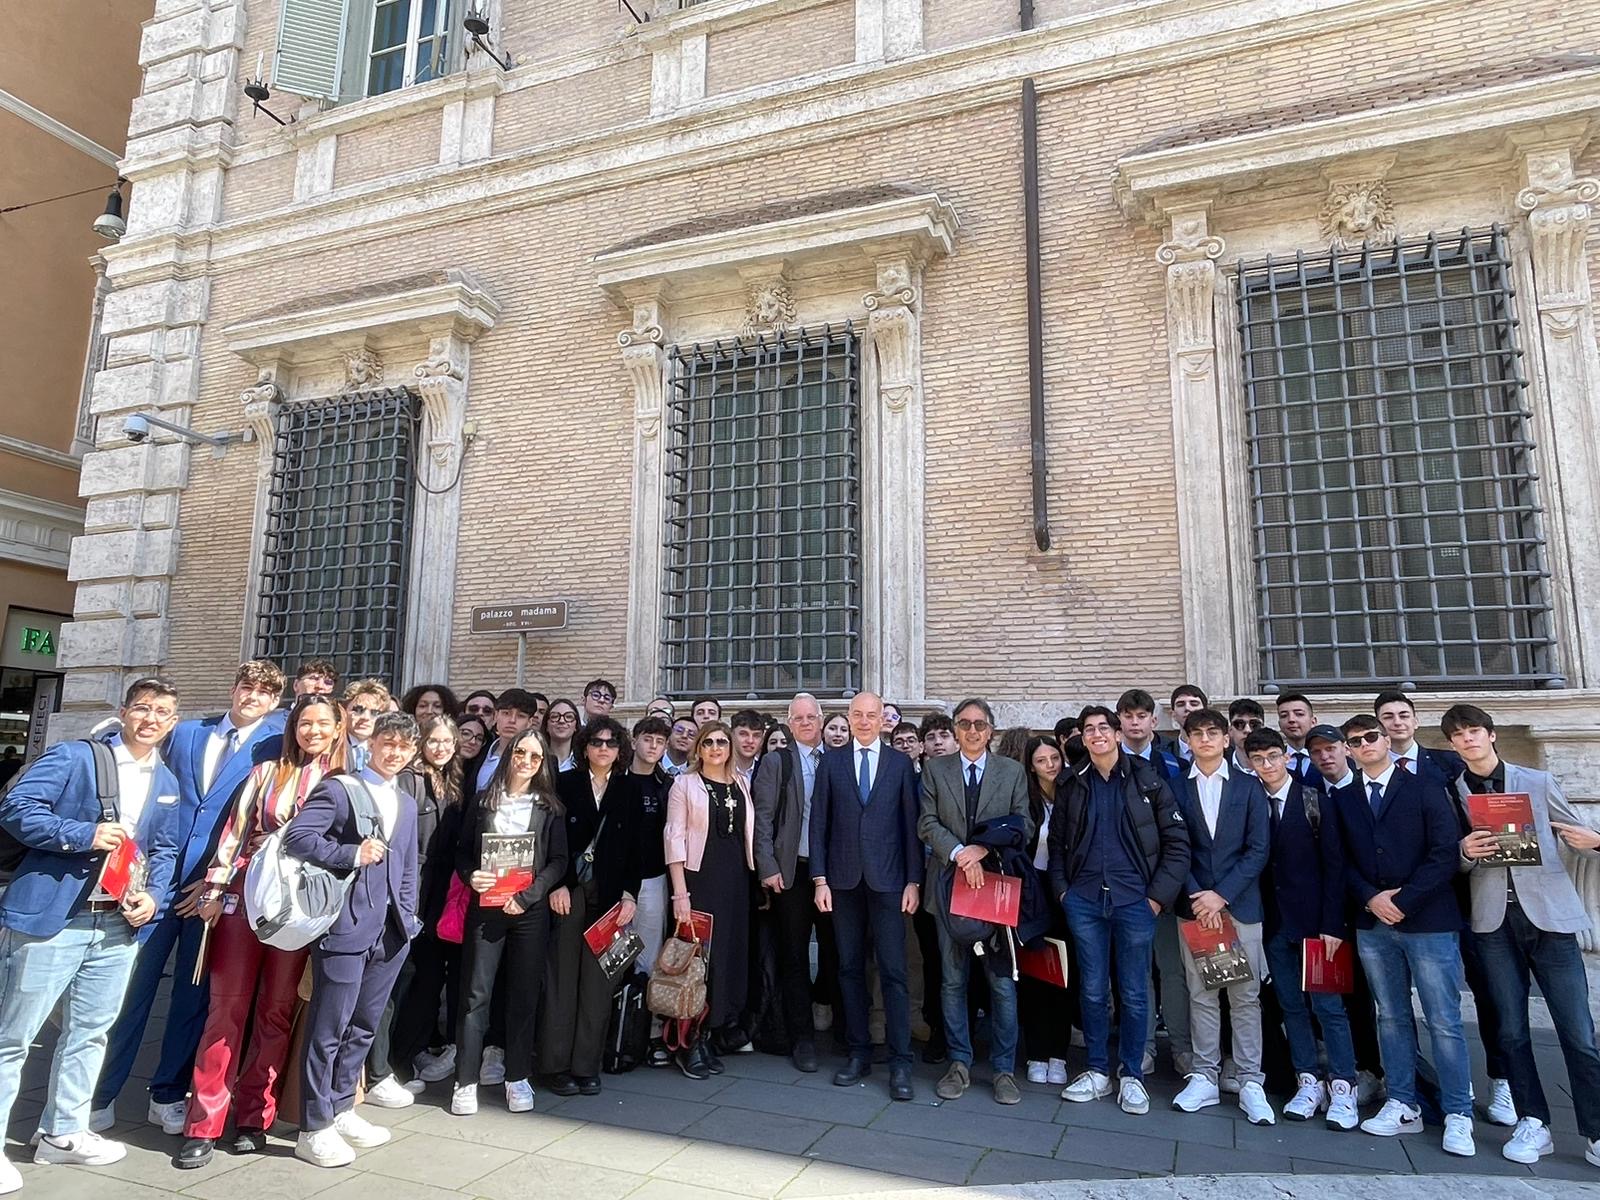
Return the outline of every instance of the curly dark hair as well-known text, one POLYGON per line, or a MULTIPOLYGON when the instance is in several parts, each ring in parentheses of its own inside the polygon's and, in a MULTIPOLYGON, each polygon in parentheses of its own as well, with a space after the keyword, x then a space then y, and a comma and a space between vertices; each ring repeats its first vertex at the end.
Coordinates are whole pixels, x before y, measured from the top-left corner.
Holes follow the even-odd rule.
POLYGON ((586 764, 586 752, 591 740, 603 733, 610 733, 617 744, 617 769, 625 769, 632 759, 631 739, 622 724, 608 716, 593 719, 576 734, 572 743, 572 751, 575 767, 586 764))

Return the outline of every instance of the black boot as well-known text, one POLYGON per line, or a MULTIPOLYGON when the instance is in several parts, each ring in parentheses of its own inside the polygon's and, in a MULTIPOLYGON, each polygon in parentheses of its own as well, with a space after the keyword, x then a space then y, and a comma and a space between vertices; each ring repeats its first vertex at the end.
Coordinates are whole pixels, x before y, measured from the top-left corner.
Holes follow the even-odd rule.
POLYGON ((697 1040, 688 1046, 676 1052, 674 1057, 679 1070, 688 1078, 699 1080, 709 1079, 711 1072, 706 1062, 703 1041, 697 1040))
POLYGON ((180 1169, 197 1169, 205 1166, 211 1161, 213 1154, 213 1140, 208 1138, 190 1138, 183 1143, 174 1159, 174 1165, 180 1169))

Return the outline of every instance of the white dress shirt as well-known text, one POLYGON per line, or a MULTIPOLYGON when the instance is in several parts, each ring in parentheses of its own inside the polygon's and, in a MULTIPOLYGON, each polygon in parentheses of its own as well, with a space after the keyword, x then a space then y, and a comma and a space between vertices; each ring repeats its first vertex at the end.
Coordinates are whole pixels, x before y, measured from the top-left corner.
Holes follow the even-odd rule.
MULTIPOLYGON (((980 788, 984 776, 988 754, 987 750, 976 759, 969 759, 965 752, 961 751, 959 755, 961 770, 961 782, 964 790, 968 783, 969 771, 976 766, 976 780, 980 788)), ((949 861, 954 862, 956 857, 965 847, 965 843, 959 843, 951 852, 949 861)))
POLYGON ((118 789, 117 809, 120 822, 132 836, 135 832, 142 813, 149 801, 156 768, 162 761, 158 752, 153 749, 141 760, 136 760, 118 735, 112 742, 113 757, 116 764, 118 789))
POLYGON ((1038 841, 1033 864, 1036 870, 1043 871, 1048 870, 1049 860, 1048 831, 1054 806, 1052 801, 1044 799, 1043 812, 1038 831, 1038 841))
POLYGON ((877 738, 865 744, 853 739, 851 746, 851 768, 852 778, 859 780, 863 750, 867 753, 868 773, 868 790, 875 783, 879 765, 882 744, 877 738))
POLYGON ((368 766, 360 772, 359 779, 366 784, 373 798, 379 813, 382 839, 386 842, 391 840, 398 818, 400 799, 396 788, 392 780, 386 781, 368 766))
POLYGON ((1270 794, 1269 798, 1272 804, 1272 811, 1275 818, 1281 820, 1287 797, 1290 793, 1294 779, 1292 775, 1284 781, 1278 792, 1270 794))
POLYGON ((499 805, 494 811, 491 824, 493 833, 504 835, 515 835, 527 833, 531 829, 533 806, 532 794, 524 793, 516 796, 509 795, 502 797, 499 805))
POLYGON ((1196 781, 1196 788, 1202 814, 1209 834, 1215 836, 1225 782, 1229 777, 1229 764, 1225 756, 1215 773, 1209 776, 1205 775, 1196 764, 1191 767, 1190 778, 1196 781))
POLYGON ((224 751, 229 744, 231 735, 235 748, 242 746, 260 724, 260 720, 243 727, 234 727, 230 715, 225 714, 213 729, 207 741, 203 761, 203 791, 208 792, 214 783, 224 751))
POLYGON ((1410 747, 1402 753, 1391 752, 1392 761, 1397 763, 1405 759, 1409 773, 1414 775, 1419 773, 1420 764, 1419 755, 1419 746, 1414 740, 1410 747))
POLYGON ((1380 794, 1385 793, 1396 770, 1400 769, 1393 762, 1379 775, 1375 777, 1369 777, 1364 771, 1359 780, 1362 792, 1362 798, 1370 804, 1370 784, 1375 783, 1380 784, 1380 794))

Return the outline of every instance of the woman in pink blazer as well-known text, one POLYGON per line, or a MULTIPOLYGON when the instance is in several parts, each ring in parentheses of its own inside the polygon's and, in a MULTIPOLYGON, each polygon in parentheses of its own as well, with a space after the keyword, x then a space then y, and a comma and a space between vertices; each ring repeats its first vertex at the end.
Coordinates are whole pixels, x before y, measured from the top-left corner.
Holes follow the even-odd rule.
POLYGON ((688 924, 691 909, 709 913, 713 919, 709 956, 707 1036, 677 1054, 678 1068, 690 1078, 703 1079, 724 1069, 716 1051, 742 1047, 749 1039, 738 1023, 747 1001, 749 925, 753 891, 753 808, 746 786, 733 768, 731 732, 726 724, 714 720, 699 727, 684 773, 675 780, 669 792, 664 837, 665 858, 671 882, 674 920, 681 926, 688 924))

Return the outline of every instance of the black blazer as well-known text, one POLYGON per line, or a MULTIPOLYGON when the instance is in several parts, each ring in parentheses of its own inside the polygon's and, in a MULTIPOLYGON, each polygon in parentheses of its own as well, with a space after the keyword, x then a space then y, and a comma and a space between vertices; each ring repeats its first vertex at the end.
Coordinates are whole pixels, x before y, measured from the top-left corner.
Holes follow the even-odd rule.
POLYGON ((1367 780, 1358 770, 1354 784, 1340 792, 1335 802, 1341 825, 1347 893, 1358 908, 1355 920, 1358 929, 1373 929, 1377 919, 1364 907, 1377 892, 1398 888, 1394 902, 1406 918, 1393 928, 1402 932, 1454 932, 1463 928, 1462 914, 1452 885, 1458 870, 1460 828, 1454 806, 1443 791, 1431 781, 1396 767, 1375 813, 1368 799, 1367 780))
POLYGON ((1326 934, 1347 939, 1349 931, 1345 917, 1343 849, 1337 807, 1339 801, 1301 783, 1293 774, 1281 817, 1271 817, 1271 851, 1267 872, 1263 879, 1263 894, 1266 901, 1266 930, 1269 935, 1280 931, 1297 940, 1326 934), (1306 796, 1315 795, 1320 810, 1318 832, 1314 832, 1306 810, 1306 796))
MULTIPOLYGON (((568 847, 565 822, 549 805, 535 802, 530 831, 536 835, 536 852, 533 883, 520 894, 516 898, 525 910, 544 903, 552 889, 565 883, 568 861, 568 847)), ((460 805, 462 813, 455 859, 456 871, 464 883, 469 883, 471 874, 480 869, 482 862, 481 837, 494 828, 492 815, 484 804, 477 800, 460 805)), ((473 904, 469 911, 479 911, 480 906, 473 904)))
POLYGON ((636 844, 639 811, 623 778, 625 771, 621 766, 613 770, 598 806, 593 795, 587 764, 558 774, 556 790, 566 810, 566 834, 569 856, 563 883, 569 887, 577 886, 576 869, 579 858, 600 833, 595 848, 593 871, 601 914, 619 901, 624 893, 637 898, 640 882, 640 858, 636 844))
POLYGON ((860 801, 856 767, 857 744, 853 739, 847 747, 826 750, 818 767, 812 798, 810 820, 809 868, 813 878, 825 877, 829 887, 848 889, 865 882, 871 891, 899 893, 910 882, 917 882, 923 863, 917 831, 920 803, 917 775, 908 756, 888 746, 879 746, 877 771, 865 806, 860 801))

